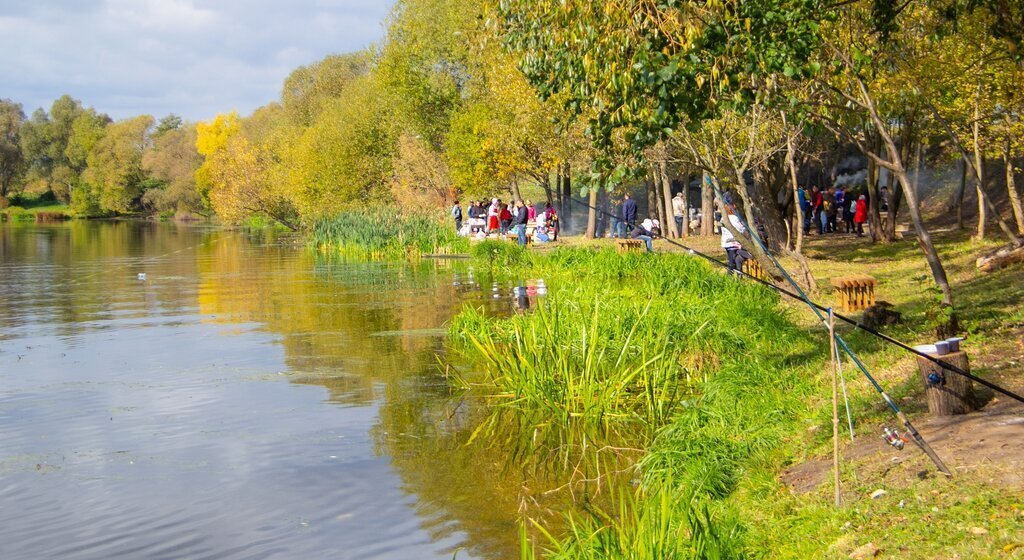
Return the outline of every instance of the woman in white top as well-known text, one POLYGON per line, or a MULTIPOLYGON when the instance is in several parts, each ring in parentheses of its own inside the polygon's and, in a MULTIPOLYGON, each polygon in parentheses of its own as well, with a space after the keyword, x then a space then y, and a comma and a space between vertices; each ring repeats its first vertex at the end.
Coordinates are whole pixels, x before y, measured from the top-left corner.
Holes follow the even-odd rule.
MULTIPOLYGON (((743 264, 746 260, 753 257, 749 252, 742 249, 742 246, 729 229, 724 226, 721 229, 721 245, 726 250, 728 258, 728 269, 740 272, 743 264)), ((735 215, 731 206, 727 204, 724 208, 730 224, 736 231, 742 234, 746 233, 746 229, 739 217, 735 215)))

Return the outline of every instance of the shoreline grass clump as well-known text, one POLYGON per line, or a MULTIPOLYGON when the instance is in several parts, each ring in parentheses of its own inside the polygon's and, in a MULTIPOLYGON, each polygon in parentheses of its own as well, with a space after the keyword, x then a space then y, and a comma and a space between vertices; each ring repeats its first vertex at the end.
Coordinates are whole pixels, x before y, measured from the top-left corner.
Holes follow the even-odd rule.
POLYGON ((512 457, 555 455, 567 463, 589 465, 596 471, 602 463, 581 456, 596 453, 602 441, 637 450, 631 472, 641 484, 636 497, 621 501, 613 516, 588 505, 589 516, 569 515, 566 536, 548 536, 545 550, 553 558, 630 558, 629 549, 637 546, 678 558, 737 557, 746 548, 745 531, 735 520, 734 496, 764 473, 777 472, 790 438, 813 413, 817 378, 805 365, 821 344, 791 321, 775 293, 713 270, 703 263, 684 255, 617 254, 609 250, 559 249, 545 255, 509 256, 496 247, 475 251, 476 260, 513 278, 543 277, 550 293, 534 312, 505 318, 488 318, 479 309, 467 308, 451 322, 451 343, 479 372, 464 381, 483 390, 494 404, 493 418, 478 429, 479 437, 513 424, 522 432, 518 442, 503 440, 500 444, 525 445, 526 451, 512 451, 512 457), (671 550, 658 548, 665 531, 688 535, 686 542, 671 550), (705 547, 701 535, 716 535, 705 547), (684 500, 665 500, 665 495, 688 497, 684 500))
POLYGON ((331 217, 321 218, 313 223, 310 235, 311 244, 323 252, 333 252, 349 257, 369 259, 391 259, 414 258, 429 254, 459 254, 469 252, 469 240, 457 235, 452 225, 438 217, 416 214, 405 214, 394 209, 380 207, 374 208, 349 210, 331 217))

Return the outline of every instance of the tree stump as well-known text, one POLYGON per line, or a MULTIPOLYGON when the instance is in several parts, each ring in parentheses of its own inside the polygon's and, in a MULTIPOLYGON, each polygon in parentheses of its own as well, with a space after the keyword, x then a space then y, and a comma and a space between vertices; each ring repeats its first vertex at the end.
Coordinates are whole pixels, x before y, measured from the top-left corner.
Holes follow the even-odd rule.
MULTIPOLYGON (((975 409, 975 401, 972 380, 952 371, 944 369, 937 364, 922 357, 917 357, 918 365, 925 388, 929 411, 936 416, 948 416, 965 414, 975 409)), ((970 373, 968 357, 965 352, 961 351, 940 356, 933 356, 970 373)))

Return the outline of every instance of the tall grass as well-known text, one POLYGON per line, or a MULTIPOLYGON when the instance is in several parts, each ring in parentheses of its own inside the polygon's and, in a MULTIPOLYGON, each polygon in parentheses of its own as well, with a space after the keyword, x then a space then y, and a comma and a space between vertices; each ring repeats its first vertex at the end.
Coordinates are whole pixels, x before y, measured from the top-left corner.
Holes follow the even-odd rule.
POLYGON ((376 259, 397 259, 421 256, 427 254, 449 254, 468 253, 470 241, 456 235, 453 225, 444 221, 439 217, 404 214, 394 209, 379 207, 375 208, 349 210, 332 217, 320 219, 314 222, 310 236, 311 244, 325 252, 334 252, 353 257, 376 259))
MULTIPOLYGON (((742 542, 743 530, 734 513, 718 511, 709 501, 689 492, 674 490, 675 485, 667 482, 650 493, 639 490, 634 493, 623 491, 617 501, 617 507, 611 512, 593 508, 581 515, 568 515, 568 531, 564 537, 555 536, 541 526, 534 524, 546 542, 541 546, 545 557, 558 560, 711 559, 743 558, 745 552, 738 544, 742 542)), ((537 557, 538 547, 531 543, 524 526, 520 540, 521 559, 531 560, 537 557)))
POLYGON ((516 426, 520 438, 500 442, 515 447, 511 455, 522 463, 526 455, 553 456, 570 465, 588 465, 588 474, 608 468, 586 458, 603 447, 593 442, 613 441, 616 446, 641 450, 634 455, 645 498, 620 501, 615 513, 569 518, 569 535, 551 537, 548 552, 554 558, 735 558, 744 547, 742 532, 735 522, 714 518, 707 512, 720 509, 751 474, 775 467, 788 437, 810 412, 808 397, 817 385, 801 366, 818 348, 811 337, 793 325, 781 309, 776 294, 725 275, 686 255, 616 254, 608 250, 560 249, 543 256, 510 257, 499 251, 479 250, 476 255, 512 277, 545 277, 550 293, 534 313, 490 319, 477 309, 465 309, 451 324, 452 343, 477 367, 478 376, 465 375, 465 382, 484 388, 496 404, 492 418, 478 429, 477 439, 516 426))

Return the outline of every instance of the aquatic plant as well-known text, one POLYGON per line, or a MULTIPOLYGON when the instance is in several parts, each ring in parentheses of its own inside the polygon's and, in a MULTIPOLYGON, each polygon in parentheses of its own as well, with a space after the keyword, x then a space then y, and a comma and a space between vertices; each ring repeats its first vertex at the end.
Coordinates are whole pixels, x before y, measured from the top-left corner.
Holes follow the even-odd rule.
POLYGON ((452 226, 438 217, 413 214, 404 214, 396 210, 382 207, 352 209, 328 218, 319 219, 312 225, 309 242, 323 252, 340 254, 353 257, 376 259, 417 257, 427 254, 449 254, 466 253, 469 249, 469 241, 457 235, 452 226))

